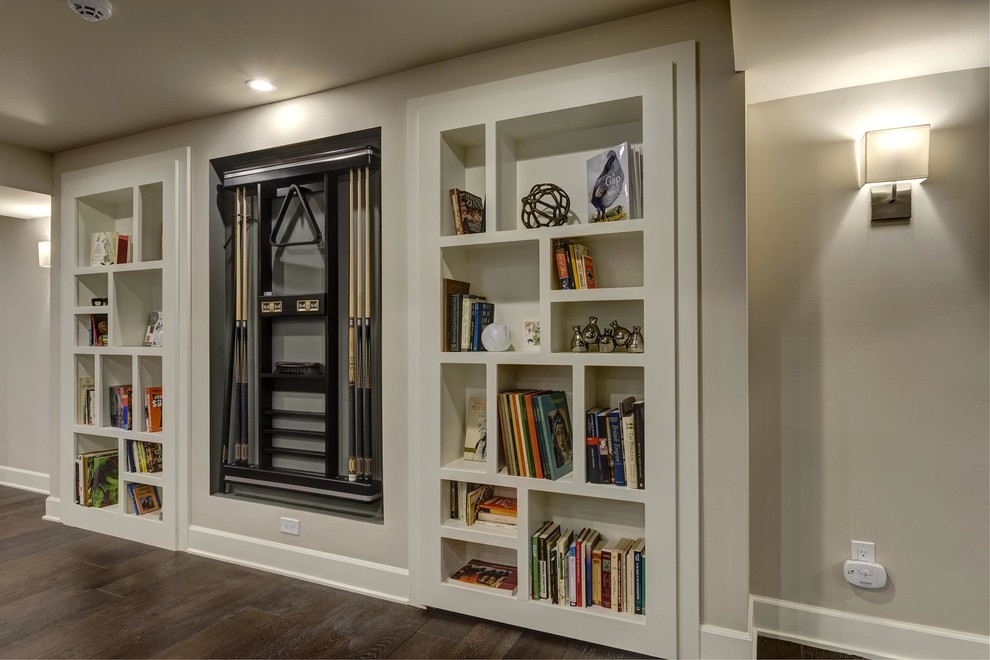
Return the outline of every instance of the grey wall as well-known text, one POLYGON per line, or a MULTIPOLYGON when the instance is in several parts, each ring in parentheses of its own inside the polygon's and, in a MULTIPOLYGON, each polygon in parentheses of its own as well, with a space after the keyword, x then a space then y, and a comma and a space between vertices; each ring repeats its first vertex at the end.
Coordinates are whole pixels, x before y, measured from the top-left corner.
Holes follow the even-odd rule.
MULTIPOLYGON (((408 360, 403 330, 409 318, 404 294, 408 277, 404 209, 406 205, 406 101, 420 96, 686 40, 698 40, 700 80, 702 354, 703 512, 703 622, 745 631, 749 593, 746 418, 744 145, 742 76, 734 73, 728 1, 702 0, 663 11, 420 68, 307 97, 181 125, 56 155, 56 174, 185 145, 192 146, 191 197, 193 236, 203 231, 212 197, 208 189, 208 160, 217 157, 381 125, 383 141, 384 276, 386 399, 393 412, 385 419, 385 526, 371 526, 298 511, 305 533, 298 541, 304 546, 399 567, 407 566, 406 487, 408 424, 407 398, 408 360)), ((194 342, 192 353, 191 524, 246 536, 286 542, 278 533, 278 510, 208 496, 208 484, 208 355, 206 341, 194 342)), ((209 299, 203 283, 208 273, 206 246, 194 239, 192 256, 192 337, 207 337, 209 299)))
POLYGON ((751 572, 753 593, 793 602, 986 635, 989 616, 988 401, 988 215, 988 69, 978 69, 827 92, 753 105, 748 108, 748 144, 751 572), (914 214, 909 224, 870 226, 869 187, 858 189, 855 141, 865 130, 931 122, 930 178, 914 188, 914 214), (851 539, 877 542, 877 559, 889 570, 889 586, 879 592, 855 589, 842 580, 841 563, 849 557, 851 539))
POLYGON ((55 445, 52 441, 55 429, 52 398, 49 332, 49 269, 39 267, 37 242, 49 239, 49 218, 26 220, 0 216, 0 281, 5 282, 3 310, 0 314, 0 466, 47 474, 52 470, 56 459, 55 445))
POLYGON ((47 194, 51 194, 53 189, 52 171, 53 165, 53 156, 49 153, 0 142, 0 185, 25 190, 47 194))

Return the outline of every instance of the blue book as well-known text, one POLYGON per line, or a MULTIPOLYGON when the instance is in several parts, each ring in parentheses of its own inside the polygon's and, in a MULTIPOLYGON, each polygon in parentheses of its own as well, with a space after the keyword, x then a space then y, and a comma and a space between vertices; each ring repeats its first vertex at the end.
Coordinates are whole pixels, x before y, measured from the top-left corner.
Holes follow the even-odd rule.
POLYGON ((542 449, 541 456, 545 455, 547 459, 544 465, 544 476, 554 481, 573 470, 573 451, 570 415, 565 393, 560 390, 536 396, 533 402, 537 411, 538 437, 542 449))
POLYGON ((472 351, 486 351, 481 340, 481 335, 484 328, 494 322, 494 303, 486 302, 480 302, 472 305, 472 328, 473 332, 472 347, 472 351))
POLYGON ((621 419, 619 408, 617 408, 609 411, 608 416, 608 433, 609 443, 612 461, 614 484, 618 486, 627 486, 624 467, 621 419))
POLYGON ((602 482, 602 477, 600 455, 600 445, 597 432, 597 413, 601 410, 597 406, 586 411, 586 442, 587 482, 601 484, 602 482))

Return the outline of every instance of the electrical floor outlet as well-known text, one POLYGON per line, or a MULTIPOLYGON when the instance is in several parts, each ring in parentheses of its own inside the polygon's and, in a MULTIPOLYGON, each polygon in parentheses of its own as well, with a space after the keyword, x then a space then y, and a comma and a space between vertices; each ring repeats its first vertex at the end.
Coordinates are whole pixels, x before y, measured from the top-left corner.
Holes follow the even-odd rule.
POLYGON ((286 517, 281 517, 280 522, 280 532, 293 535, 299 535, 300 531, 300 525, 299 520, 286 517))

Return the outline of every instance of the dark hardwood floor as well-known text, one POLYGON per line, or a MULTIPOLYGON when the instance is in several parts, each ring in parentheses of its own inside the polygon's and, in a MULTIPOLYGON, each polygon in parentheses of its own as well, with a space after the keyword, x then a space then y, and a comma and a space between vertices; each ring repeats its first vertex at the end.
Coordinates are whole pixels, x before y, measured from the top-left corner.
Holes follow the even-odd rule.
POLYGON ((42 520, 45 496, 0 486, 0 658, 304 658, 308 657, 363 658, 607 658, 644 657, 612 649, 445 612, 402 605, 184 553, 171 552, 42 520))

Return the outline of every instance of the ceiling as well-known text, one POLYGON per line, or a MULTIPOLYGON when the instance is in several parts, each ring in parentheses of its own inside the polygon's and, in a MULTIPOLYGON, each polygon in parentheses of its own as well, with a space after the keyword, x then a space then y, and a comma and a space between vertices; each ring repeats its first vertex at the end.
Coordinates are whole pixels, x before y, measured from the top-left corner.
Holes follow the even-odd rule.
POLYGON ((450 58, 622 18, 686 2, 682 0, 378 0, 114 0, 111 20, 91 24, 74 13, 64 0, 6 0, 0 27, 0 142, 55 152, 190 120, 311 93, 450 58), (245 87, 245 80, 256 77, 270 78, 279 86, 276 92, 262 95, 245 87))
MULTIPOLYGON (((71 11, 64 0, 6 0, 0 30, 0 141, 52 153, 194 119, 308 94, 455 57, 682 4, 690 0, 378 0, 114 0, 111 20, 90 24, 71 11), (263 76, 278 83, 278 91, 262 95, 245 87, 245 80, 263 76)), ((730 0, 736 69, 746 72, 746 100, 751 103, 876 82, 986 66, 990 57, 990 2, 975 0, 730 0)), ((32 218, 46 215, 50 197, 0 186, 0 217, 32 218)))

